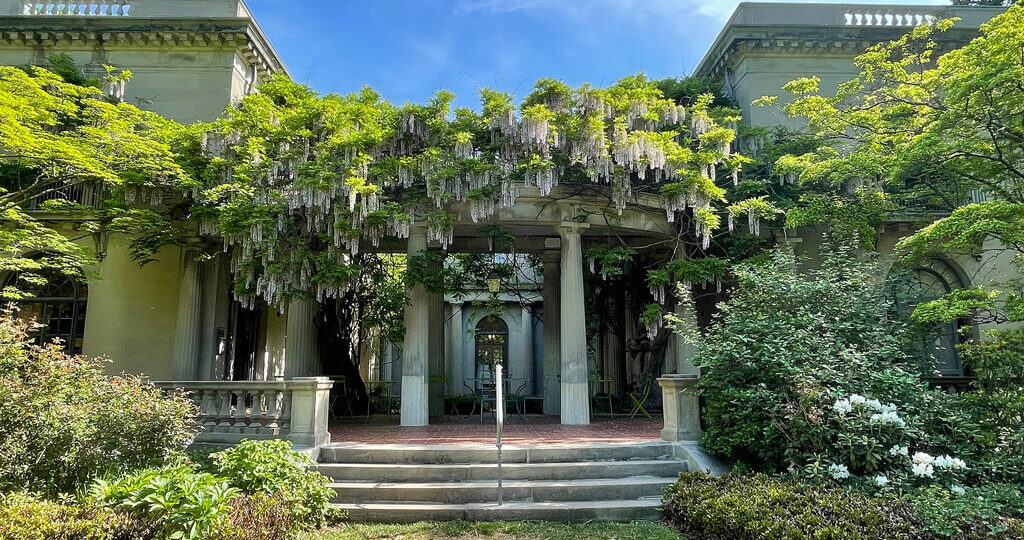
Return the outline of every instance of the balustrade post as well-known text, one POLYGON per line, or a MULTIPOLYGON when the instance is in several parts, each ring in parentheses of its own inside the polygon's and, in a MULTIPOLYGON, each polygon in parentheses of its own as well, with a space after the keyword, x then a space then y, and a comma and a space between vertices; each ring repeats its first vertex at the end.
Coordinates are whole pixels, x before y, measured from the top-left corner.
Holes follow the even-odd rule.
POLYGON ((291 428, 286 438, 299 446, 317 446, 329 442, 330 436, 328 429, 329 393, 333 384, 328 377, 301 377, 292 379, 288 384, 291 388, 291 428))

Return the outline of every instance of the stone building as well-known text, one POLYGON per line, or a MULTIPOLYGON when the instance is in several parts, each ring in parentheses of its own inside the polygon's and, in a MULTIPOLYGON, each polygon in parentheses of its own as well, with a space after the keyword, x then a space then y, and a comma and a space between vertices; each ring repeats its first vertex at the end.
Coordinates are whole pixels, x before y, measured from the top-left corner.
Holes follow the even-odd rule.
MULTIPOLYGON (((406 314, 406 334, 402 344, 384 344, 367 353, 359 374, 365 380, 388 381, 400 399, 402 425, 425 425, 430 414, 440 414, 439 394, 476 391, 482 356, 508 356, 513 384, 567 424, 588 424, 595 365, 609 358, 624 363, 624 351, 608 344, 597 360, 587 351, 596 338, 585 333, 583 249, 606 234, 610 226, 597 213, 581 218, 580 210, 608 203, 574 196, 545 206, 534 188, 525 188, 514 206, 498 210, 494 217, 519 237, 518 250, 539 256, 542 268, 530 278, 534 283, 505 298, 500 317, 489 317, 472 302, 484 290, 446 296, 414 287, 406 314), (436 388, 436 375, 444 375, 446 389, 436 388)), ((144 373, 155 380, 196 381, 194 388, 209 388, 210 403, 225 391, 216 380, 266 381, 323 375, 317 356, 314 305, 307 301, 292 302, 282 314, 273 309, 244 309, 230 298, 230 275, 223 255, 197 263, 198 244, 163 249, 155 262, 140 268, 129 259, 123 240, 115 237, 95 246, 102 256, 88 283, 56 287, 38 300, 46 323, 78 351, 113 358, 112 370, 144 373)), ((213 119, 273 73, 288 72, 242 0, 92 0, 68 3, 0 0, 0 63, 7 65, 43 64, 50 53, 67 53, 89 73, 101 73, 105 63, 134 72, 125 100, 182 122, 213 119)), ((782 84, 799 76, 819 74, 826 89, 856 74, 851 60, 869 44, 903 35, 911 26, 933 17, 959 16, 963 21, 948 35, 951 47, 976 35, 978 26, 999 11, 987 8, 741 3, 695 72, 717 78, 742 106, 745 121, 760 126, 795 125, 793 120, 748 105, 759 95, 781 93, 782 84)), ((983 283, 1006 272, 1008 261, 984 261, 961 257, 935 261, 918 269, 922 298, 955 288, 983 283)), ((652 195, 624 213, 615 231, 625 243, 640 246, 675 235, 659 200, 652 195)), ((484 252, 487 248, 464 208, 455 227, 451 252, 484 252)), ((935 346, 943 375, 963 375, 950 341, 956 339, 952 327, 935 346)), ((661 372, 696 375, 684 346, 671 342, 661 372)), ((909 216, 890 223, 879 247, 883 252, 928 216, 909 216)), ((386 246, 390 252, 416 254, 429 249, 424 228, 414 226, 408 240, 386 246)), ((788 237, 797 253, 815 259, 820 238, 814 230, 788 237)), ((671 433, 673 437, 692 438, 697 434, 692 424, 671 433)), ((255 385, 250 392, 268 392, 271 387, 255 385)))

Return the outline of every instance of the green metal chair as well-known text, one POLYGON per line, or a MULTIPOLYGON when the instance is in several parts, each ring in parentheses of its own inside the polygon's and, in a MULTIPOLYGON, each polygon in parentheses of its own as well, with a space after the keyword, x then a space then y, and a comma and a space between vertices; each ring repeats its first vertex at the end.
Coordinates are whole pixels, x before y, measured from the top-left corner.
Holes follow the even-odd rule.
POLYGON ((629 392, 629 397, 632 402, 632 408, 630 414, 630 418, 635 418, 637 414, 642 414, 650 420, 651 416, 644 406, 650 396, 653 384, 653 379, 648 379, 645 385, 640 392, 629 392))
POLYGON ((595 403, 606 402, 608 410, 608 415, 614 417, 613 397, 611 391, 613 384, 613 379, 609 378, 591 380, 591 387, 594 391, 590 400, 591 416, 595 415, 595 403))

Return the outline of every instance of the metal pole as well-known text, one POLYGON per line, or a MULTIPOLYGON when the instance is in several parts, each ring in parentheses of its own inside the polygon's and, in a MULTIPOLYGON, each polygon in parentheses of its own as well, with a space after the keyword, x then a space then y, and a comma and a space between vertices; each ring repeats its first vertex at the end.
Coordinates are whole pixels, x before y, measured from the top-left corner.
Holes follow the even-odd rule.
POLYGON ((503 505, 502 466, 502 435, 504 416, 503 387, 503 366, 497 362, 496 367, 496 436, 497 458, 498 484, 498 504, 503 505))

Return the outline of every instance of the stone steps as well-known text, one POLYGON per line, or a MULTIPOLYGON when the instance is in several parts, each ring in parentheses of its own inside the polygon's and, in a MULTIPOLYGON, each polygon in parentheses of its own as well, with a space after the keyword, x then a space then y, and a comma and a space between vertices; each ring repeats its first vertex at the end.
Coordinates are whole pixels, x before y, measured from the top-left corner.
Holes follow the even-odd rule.
MULTIPOLYGON (((496 480, 498 476, 497 465, 492 463, 460 464, 354 463, 320 463, 318 467, 319 472, 337 482, 356 481, 371 479, 380 482, 459 482, 489 480, 496 480)), ((594 478, 609 478, 638 476, 675 477, 684 466, 681 461, 665 459, 649 460, 556 462, 552 463, 502 463, 502 477, 506 480, 568 480, 594 478)))
POLYGON ((610 443, 507 445, 502 451, 503 505, 497 505, 497 455, 494 446, 477 444, 465 445, 333 444, 320 448, 317 470, 332 479, 330 486, 337 493, 332 502, 337 508, 347 511, 352 521, 405 522, 423 520, 486 520, 623 521, 657 518, 662 489, 676 480, 687 464, 672 457, 673 446, 660 440, 643 443, 610 443))
POLYGON ((499 506, 496 502, 464 504, 396 503, 336 503, 331 506, 348 512, 351 522, 377 522, 404 523, 429 520, 436 521, 456 520, 473 521, 496 521, 535 520, 569 522, 602 521, 620 521, 655 520, 659 518, 660 496, 644 499, 561 502, 509 502, 499 506))

